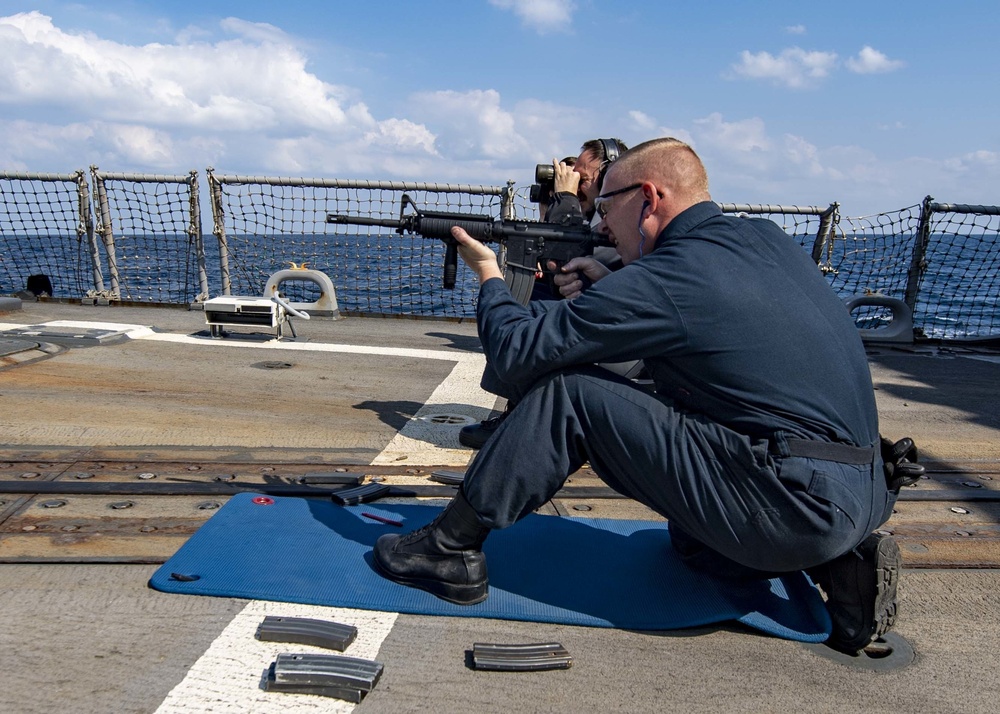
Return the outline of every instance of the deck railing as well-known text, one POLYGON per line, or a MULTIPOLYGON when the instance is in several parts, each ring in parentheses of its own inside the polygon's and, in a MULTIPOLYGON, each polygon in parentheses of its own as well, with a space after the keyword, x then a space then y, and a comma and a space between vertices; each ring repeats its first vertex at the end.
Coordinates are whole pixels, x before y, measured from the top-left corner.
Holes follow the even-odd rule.
MULTIPOLYGON (((420 207, 501 218, 537 219, 537 206, 528 200, 528 187, 406 182, 226 175, 207 169, 208 203, 213 225, 210 236, 203 235, 198 172, 175 176, 102 172, 93 166, 89 174, 0 173, 0 293, 10 294, 43 284, 30 276, 46 276, 55 298, 143 303, 192 304, 217 295, 261 295, 268 277, 292 264, 321 270, 333 280, 342 313, 472 317, 477 287, 469 271, 460 268, 454 292, 441 287, 442 242, 394 233, 387 229, 326 224, 327 213, 397 219, 404 192, 420 207)), ((762 216, 775 221, 800 243, 842 298, 873 293, 904 300, 912 311, 916 338, 985 339, 1000 337, 1000 206, 941 203, 928 196, 920 204, 870 216, 842 217, 837 202, 825 207, 719 203, 725 213, 762 216)), ((316 283, 287 281, 281 285, 292 301, 314 302, 316 283)), ((877 307, 854 313, 860 325, 872 327, 885 318, 877 307)))

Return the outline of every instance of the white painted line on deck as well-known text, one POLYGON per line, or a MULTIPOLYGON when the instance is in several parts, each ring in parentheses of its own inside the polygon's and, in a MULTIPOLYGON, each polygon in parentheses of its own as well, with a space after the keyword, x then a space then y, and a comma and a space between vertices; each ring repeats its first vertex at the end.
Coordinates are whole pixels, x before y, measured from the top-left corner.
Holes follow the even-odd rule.
POLYGON ((327 343, 289 342, 274 339, 258 342, 237 338, 216 338, 173 333, 157 333, 147 326, 133 324, 59 320, 38 324, 0 323, 0 332, 32 329, 38 332, 47 328, 62 328, 86 330, 102 330, 119 333, 131 339, 163 342, 204 347, 222 347, 301 351, 335 352, 355 354, 365 354, 441 360, 459 362, 467 360, 481 361, 485 358, 480 354, 438 350, 327 343))
POLYGON ((492 409, 497 397, 479 388, 479 383, 485 364, 485 358, 481 355, 470 355, 479 359, 467 358, 458 362, 446 379, 442 381, 410 421, 406 423, 372 463, 380 465, 402 462, 413 466, 436 465, 444 463, 442 450, 446 451, 448 457, 460 463, 470 455, 470 451, 459 444, 458 435, 461 425, 446 427, 425 418, 437 415, 459 414, 470 411, 466 407, 470 404, 481 409, 482 419, 492 409))
POLYGON ((469 360, 484 360, 483 355, 475 353, 464 353, 441 350, 437 350, 328 343, 286 342, 275 340, 264 342, 250 342, 233 339, 202 337, 170 333, 154 333, 144 334, 135 339, 207 347, 228 347, 299 351, 337 352, 342 353, 379 355, 442 360, 459 362, 469 360))
POLYGON ((31 328, 59 328, 103 330, 114 332, 120 332, 131 338, 136 338, 153 333, 151 328, 143 325, 101 322, 95 321, 82 321, 56 320, 44 323, 28 324, 0 323, 0 331, 15 330, 25 330, 31 328))
MULTIPOLYGON (((253 634, 265 615, 318 618, 356 625, 359 637, 344 654, 374 660, 399 614, 393 613, 259 601, 252 601, 234 618, 160 705, 155 714, 179 714, 192 712, 282 714, 289 712, 352 712, 354 704, 326 697, 269 692, 262 689, 263 675, 280 652, 330 652, 314 647, 257 641, 253 634)), ((485 363, 484 355, 434 350, 421 350, 352 345, 277 342, 255 343, 192 337, 187 335, 147 332, 137 329, 128 333, 136 339, 197 345, 353 353, 454 361, 455 365, 417 413, 396 435, 372 463, 377 464, 396 463, 404 457, 407 465, 432 465, 442 463, 443 450, 451 456, 468 457, 468 449, 459 451, 456 428, 445 428, 426 417, 455 410, 458 405, 470 405, 488 412, 495 402, 495 396, 480 389, 479 382, 485 363), (441 444, 443 434, 449 442, 441 444)))
POLYGON ((358 631, 357 638, 343 654, 351 657, 374 659, 399 614, 265 601, 252 601, 237 615, 188 672, 184 680, 175 687, 156 710, 157 714, 189 714, 193 712, 244 714, 286 714, 290 712, 351 712, 356 705, 344 701, 321 696, 268 692, 261 688, 267 670, 278 654, 287 652, 302 653, 337 654, 325 649, 306 645, 259 641, 254 636, 257 628, 267 615, 321 619, 356 626, 358 631))

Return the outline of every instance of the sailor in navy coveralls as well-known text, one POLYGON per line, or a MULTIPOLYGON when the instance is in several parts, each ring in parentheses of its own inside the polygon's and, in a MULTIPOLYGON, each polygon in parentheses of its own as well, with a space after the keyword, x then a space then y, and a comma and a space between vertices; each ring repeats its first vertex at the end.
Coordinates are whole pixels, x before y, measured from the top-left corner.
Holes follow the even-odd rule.
POLYGON ((606 484, 668 518, 674 547, 692 566, 710 569, 724 577, 765 577, 773 573, 807 569, 825 591, 835 628, 829 644, 854 653, 892 627, 899 553, 891 537, 871 533, 890 516, 895 496, 887 487, 880 456, 877 411, 865 352, 853 319, 805 251, 777 225, 764 219, 724 216, 710 197, 705 169, 691 147, 674 139, 657 139, 626 152, 608 171, 596 206, 625 267, 612 273, 589 257, 571 260, 560 279, 567 300, 519 304, 509 293, 492 250, 455 228, 461 256, 481 280, 476 320, 487 359, 502 379, 524 390, 524 396, 470 464, 461 493, 434 523, 412 534, 383 536, 375 547, 375 563, 384 576, 469 605, 487 597, 488 581, 481 546, 490 529, 508 527, 549 500, 586 461, 606 484), (655 393, 593 365, 642 359, 653 380, 655 393))

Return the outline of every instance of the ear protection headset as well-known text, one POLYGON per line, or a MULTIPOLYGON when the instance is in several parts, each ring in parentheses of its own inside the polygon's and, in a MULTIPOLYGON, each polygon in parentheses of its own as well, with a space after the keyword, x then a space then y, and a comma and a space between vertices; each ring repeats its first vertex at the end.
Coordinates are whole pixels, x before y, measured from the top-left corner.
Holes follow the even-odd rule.
POLYGON ((604 176, 610 164, 617 160, 625 150, 619 139, 614 138, 608 139, 599 139, 603 152, 604 156, 598 176, 597 183, 599 191, 603 185, 604 176))

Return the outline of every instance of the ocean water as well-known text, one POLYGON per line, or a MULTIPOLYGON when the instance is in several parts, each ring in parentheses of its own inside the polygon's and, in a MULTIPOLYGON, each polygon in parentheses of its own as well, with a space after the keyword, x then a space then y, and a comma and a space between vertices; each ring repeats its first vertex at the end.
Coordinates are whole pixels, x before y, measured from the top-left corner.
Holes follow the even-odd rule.
MULTIPOLYGON (((445 247, 440 240, 390 233, 370 236, 331 234, 228 237, 231 295, 260 295, 269 276, 293 263, 324 272, 333 282, 340 311, 349 313, 457 317, 474 317, 478 284, 473 274, 460 261, 454 290, 441 287, 445 247)), ((982 338, 1000 335, 1000 316, 996 307, 1000 296, 1000 258, 995 240, 986 235, 984 240, 956 242, 953 236, 932 236, 914 313, 914 324, 927 338, 982 338)), ((115 237, 121 299, 126 301, 188 304, 201 292, 195 244, 185 235, 115 237)), ((848 236, 836 244, 824 275, 841 298, 872 292, 903 299, 911 257, 912 236, 900 236, 875 244, 868 236, 848 236)), ((37 236, 32 239, 0 244, 0 292, 21 290, 28 274, 49 274, 57 297, 80 297, 94 286, 88 248, 76 238, 37 236)), ((211 235, 205 237, 205 266, 210 298, 224 293, 218 243, 211 235)), ((320 298, 317 286, 309 281, 287 280, 281 290, 293 302, 312 302, 320 298)), ((865 307, 854 312, 859 327, 877 327, 891 319, 888 309, 865 307)), ((106 257, 101 253, 105 289, 112 287, 106 257)), ((811 237, 803 248, 811 248, 811 237)))

